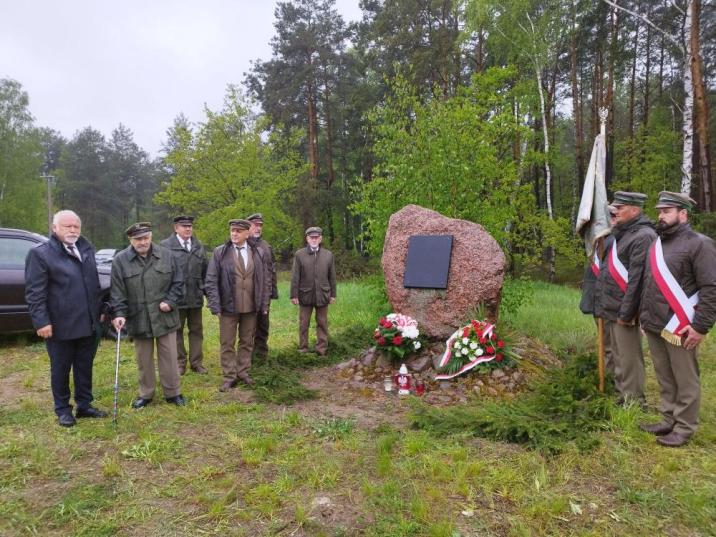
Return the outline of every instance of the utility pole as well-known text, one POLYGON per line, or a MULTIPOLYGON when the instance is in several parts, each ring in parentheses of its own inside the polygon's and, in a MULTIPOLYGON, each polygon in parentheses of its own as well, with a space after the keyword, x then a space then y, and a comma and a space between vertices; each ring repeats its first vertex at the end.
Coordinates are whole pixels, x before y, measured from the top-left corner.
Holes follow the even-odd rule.
POLYGON ((50 237, 52 233, 52 218, 53 214, 52 209, 52 203, 51 188, 55 181, 56 177, 52 175, 42 173, 41 177, 46 181, 47 189, 47 198, 48 220, 48 237, 50 237))

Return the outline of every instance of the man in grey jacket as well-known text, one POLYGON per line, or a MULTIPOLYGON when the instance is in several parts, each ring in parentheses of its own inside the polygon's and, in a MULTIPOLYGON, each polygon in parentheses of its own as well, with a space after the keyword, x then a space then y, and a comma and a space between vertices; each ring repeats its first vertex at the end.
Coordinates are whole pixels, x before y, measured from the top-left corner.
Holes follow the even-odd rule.
POLYGON ((139 376, 139 397, 131 404, 134 409, 143 408, 152 402, 156 386, 155 369, 153 355, 156 344, 160 380, 166 402, 183 407, 185 402, 180 390, 180 379, 177 360, 176 331, 179 327, 178 305, 182 298, 183 277, 181 269, 169 250, 152 243, 152 227, 147 221, 131 225, 126 231, 131 245, 117 254, 113 260, 111 276, 111 302, 114 318, 112 322, 117 332, 125 326, 128 334, 133 337, 139 376))
POLYGON ((257 313, 267 314, 270 292, 270 277, 257 249, 248 243, 251 224, 247 220, 237 219, 229 222, 230 240, 215 249, 207 271, 205 290, 211 313, 219 316, 219 327, 221 351, 220 358, 224 381, 219 390, 223 392, 229 391, 241 381, 248 385, 254 384, 249 372, 252 355, 257 313), (235 348, 236 344, 237 328, 239 337, 239 350, 235 348))
POLYGON ((208 264, 203 244, 193 234, 193 216, 181 215, 174 218, 174 227, 175 233, 162 241, 160 245, 170 250, 176 258, 184 276, 183 298, 178 305, 180 321, 180 327, 177 333, 177 347, 179 374, 184 375, 187 368, 187 352, 184 342, 183 329, 187 325, 189 349, 188 359, 191 370, 201 374, 206 374, 207 370, 203 365, 203 326, 202 315, 204 299, 204 281, 208 264))
POLYGON ((646 335, 660 389, 662 421, 655 424, 640 424, 641 429, 657 436, 657 443, 669 447, 678 447, 686 443, 697 430, 700 401, 700 385, 697 349, 716 320, 716 244, 713 239, 692 230, 688 223, 688 213, 697 205, 692 198, 680 193, 661 191, 656 207, 658 211, 657 231, 659 238, 649 251, 640 311, 640 320, 646 335))
POLYGON ((318 227, 309 227, 305 233, 307 247, 297 251, 294 257, 290 293, 292 303, 299 306, 299 353, 309 352, 308 343, 308 331, 313 310, 315 310, 317 340, 316 345, 316 351, 321 357, 326 354, 328 346, 328 305, 336 302, 336 275, 333 254, 328 250, 320 246, 322 239, 322 229, 318 227))
MULTIPOLYGON (((256 213, 249 216, 247 219, 251 224, 250 233, 248 240, 249 244, 255 247, 259 253, 270 277, 271 292, 270 299, 278 299, 277 277, 272 248, 267 241, 262 238, 263 228, 263 217, 261 213, 256 213)), ((268 355, 269 322, 269 311, 265 314, 261 312, 257 313, 257 323, 254 338, 254 356, 258 358, 264 358, 268 355)))
POLYGON ((601 268, 595 287, 595 316, 608 320, 614 365, 615 386, 619 396, 617 403, 622 404, 631 400, 645 405, 645 373, 638 317, 646 258, 649 247, 656 237, 653 223, 641 212, 647 196, 641 193, 617 191, 611 204, 616 210, 616 224, 612 231, 614 241, 601 268))

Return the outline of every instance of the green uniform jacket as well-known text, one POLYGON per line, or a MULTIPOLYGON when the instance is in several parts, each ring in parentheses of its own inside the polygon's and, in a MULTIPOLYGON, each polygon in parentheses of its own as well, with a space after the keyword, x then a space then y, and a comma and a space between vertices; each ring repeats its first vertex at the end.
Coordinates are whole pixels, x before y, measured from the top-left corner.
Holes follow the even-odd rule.
POLYGON ((594 316, 615 322, 619 319, 626 322, 632 321, 638 314, 643 284, 643 278, 647 255, 650 246, 656 239, 656 234, 653 223, 643 214, 628 222, 616 225, 612 230, 612 234, 617 242, 617 253, 620 260, 628 272, 627 290, 623 293, 609 271, 608 262, 608 252, 605 252, 605 259, 601 267, 600 274, 595 286, 594 316))
POLYGON ((113 260, 111 275, 111 302, 114 317, 126 317, 126 331, 130 336, 144 338, 156 338, 177 330, 180 326, 178 305, 182 298, 183 277, 180 266, 169 250, 153 243, 150 251, 145 260, 141 258, 131 246, 118 253, 113 260), (171 311, 164 313, 159 308, 160 302, 165 302, 172 307, 171 311))
POLYGON ((336 276, 333 253, 322 247, 314 254, 308 246, 296 252, 294 257, 290 293, 290 299, 298 298, 300 306, 325 306, 329 304, 331 298, 336 298, 336 276))
POLYGON ((184 276, 183 298, 178 305, 179 309, 199 308, 203 307, 204 301, 204 284, 208 263, 205 249, 202 243, 194 237, 191 238, 191 250, 189 253, 180 243, 176 234, 172 234, 170 237, 161 241, 160 245, 170 250, 172 254, 177 260, 184 276))
MULTIPOLYGON (((691 326, 700 333, 705 334, 713 327, 716 318, 716 244, 713 239, 692 230, 688 224, 680 224, 659 232, 664 256, 667 267, 685 293, 690 298, 697 290, 699 294, 699 301, 691 326)), ((664 328, 674 313, 658 287, 652 273, 650 264, 647 263, 640 313, 640 321, 645 330, 658 333, 664 328)))

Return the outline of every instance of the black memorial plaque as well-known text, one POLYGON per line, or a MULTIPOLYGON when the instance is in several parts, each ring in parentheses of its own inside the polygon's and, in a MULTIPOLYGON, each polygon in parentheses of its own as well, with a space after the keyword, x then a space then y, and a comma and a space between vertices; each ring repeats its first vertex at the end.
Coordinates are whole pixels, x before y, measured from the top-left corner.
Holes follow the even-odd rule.
POLYGON ((409 237, 408 249, 404 279, 404 288, 419 288, 446 289, 447 285, 453 239, 453 235, 429 236, 415 235, 409 237))

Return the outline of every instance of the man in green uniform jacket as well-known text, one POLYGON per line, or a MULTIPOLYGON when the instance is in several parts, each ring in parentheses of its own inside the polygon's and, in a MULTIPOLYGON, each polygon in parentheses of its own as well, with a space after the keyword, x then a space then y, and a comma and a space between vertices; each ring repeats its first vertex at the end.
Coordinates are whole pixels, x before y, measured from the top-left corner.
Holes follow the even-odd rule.
POLYGON ((160 245, 170 250, 177 260, 181 268, 184 279, 183 298, 178 305, 180 327, 177 333, 177 347, 179 371, 180 375, 184 375, 187 369, 187 352, 184 342, 184 327, 187 326, 189 347, 188 359, 191 370, 198 373, 206 374, 207 370, 203 365, 203 324, 202 315, 204 300, 204 281, 208 264, 204 246, 193 234, 193 216, 181 215, 174 218, 174 227, 175 233, 161 241, 160 245))
POLYGON ((713 239, 692 230, 688 223, 688 214, 696 205, 693 199, 682 193, 663 191, 659 194, 657 231, 659 239, 650 250, 645 274, 640 313, 641 324, 646 335, 660 390, 662 421, 655 424, 641 424, 640 428, 657 436, 657 443, 669 447, 678 447, 686 443, 697 430, 700 401, 700 385, 697 348, 716 320, 716 244, 713 239))
POLYGON ((126 231, 131 245, 117 254, 113 260, 111 276, 111 304, 114 318, 113 325, 118 331, 125 327, 129 336, 133 336, 139 375, 139 397, 131 404, 134 409, 142 408, 152 402, 156 385, 155 370, 153 356, 156 343, 160 381, 166 401, 179 406, 185 406, 185 401, 181 393, 177 359, 176 332, 180 325, 178 307, 182 297, 183 279, 181 269, 169 250, 152 243, 151 223, 142 222, 131 225, 126 231))

